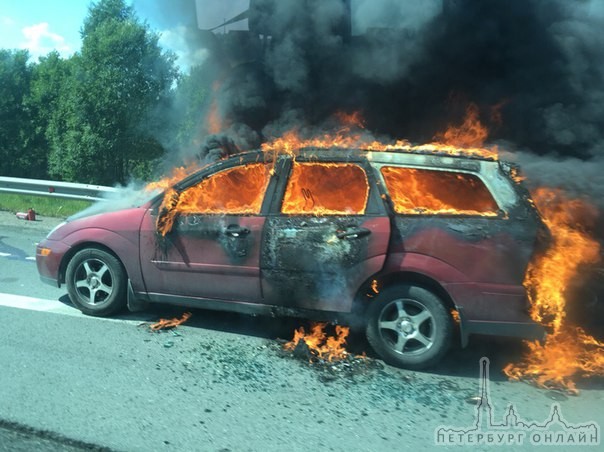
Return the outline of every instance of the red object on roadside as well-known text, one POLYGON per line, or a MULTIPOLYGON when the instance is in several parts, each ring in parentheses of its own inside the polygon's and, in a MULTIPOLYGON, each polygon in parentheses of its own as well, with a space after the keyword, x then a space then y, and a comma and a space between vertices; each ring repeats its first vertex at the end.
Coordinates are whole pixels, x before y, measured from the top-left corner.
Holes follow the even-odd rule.
POLYGON ((36 219, 36 214, 34 209, 33 208, 29 208, 27 212, 17 212, 16 215, 17 218, 29 221, 35 221, 36 219))

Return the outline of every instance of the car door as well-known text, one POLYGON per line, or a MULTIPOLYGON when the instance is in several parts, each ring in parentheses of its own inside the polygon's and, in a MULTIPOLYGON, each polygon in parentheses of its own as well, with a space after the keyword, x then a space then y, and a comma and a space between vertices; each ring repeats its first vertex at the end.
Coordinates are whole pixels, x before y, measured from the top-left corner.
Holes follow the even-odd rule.
POLYGON ((350 312, 354 295, 363 283, 382 268, 387 250, 390 231, 390 223, 376 189, 372 173, 366 170, 362 162, 329 162, 305 161, 301 157, 290 163, 289 176, 282 184, 265 225, 264 244, 261 258, 262 286, 266 303, 285 306, 329 311, 350 312))
POLYGON ((259 261, 260 245, 265 218, 261 213, 263 200, 270 178, 270 166, 264 163, 236 161, 235 166, 225 168, 221 164, 218 171, 205 175, 197 182, 181 191, 167 195, 163 208, 150 209, 144 217, 141 229, 141 266, 146 289, 153 301, 173 301, 183 297, 257 302, 261 297, 259 261))

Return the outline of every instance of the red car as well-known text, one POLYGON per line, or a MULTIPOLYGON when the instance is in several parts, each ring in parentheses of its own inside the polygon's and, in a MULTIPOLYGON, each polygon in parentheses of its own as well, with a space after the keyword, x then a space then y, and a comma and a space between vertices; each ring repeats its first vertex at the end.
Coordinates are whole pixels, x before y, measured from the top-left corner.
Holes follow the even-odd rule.
POLYGON ((534 253, 546 244, 548 234, 526 192, 511 176, 511 166, 492 159, 391 151, 383 152, 348 150, 303 150, 294 158, 285 154, 272 157, 259 151, 240 154, 207 167, 139 206, 72 219, 52 231, 37 247, 37 265, 42 280, 59 287, 65 283, 72 302, 85 314, 107 316, 127 307, 135 311, 151 303, 168 303, 202 308, 281 316, 302 316, 314 319, 363 324, 371 346, 388 363, 416 369, 434 364, 444 355, 452 341, 454 328, 459 325, 463 346, 471 334, 489 334, 541 339, 544 330, 529 318, 527 297, 522 284, 527 266, 534 253))

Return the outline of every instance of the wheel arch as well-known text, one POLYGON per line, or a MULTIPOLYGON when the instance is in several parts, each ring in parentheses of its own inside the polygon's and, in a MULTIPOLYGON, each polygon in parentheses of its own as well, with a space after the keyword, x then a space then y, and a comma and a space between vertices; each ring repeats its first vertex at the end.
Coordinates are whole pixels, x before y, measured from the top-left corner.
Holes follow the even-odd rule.
POLYGON ((411 271, 400 271, 386 274, 377 274, 367 279, 357 292, 356 301, 364 305, 363 307, 370 303, 374 295, 378 293, 381 289, 392 285, 403 284, 412 284, 423 288, 433 293, 441 299, 449 309, 457 310, 457 307, 453 299, 443 286, 435 279, 422 273, 411 271), (372 287, 376 285, 377 293, 372 287))
POLYGON ((122 267, 127 279, 128 277, 128 270, 124 264, 124 262, 116 252, 106 245, 95 241, 84 241, 70 248, 68 252, 64 255, 59 268, 59 280, 62 284, 66 284, 66 271, 70 261, 78 252, 84 249, 91 248, 98 249, 107 252, 115 257, 119 262, 122 267))

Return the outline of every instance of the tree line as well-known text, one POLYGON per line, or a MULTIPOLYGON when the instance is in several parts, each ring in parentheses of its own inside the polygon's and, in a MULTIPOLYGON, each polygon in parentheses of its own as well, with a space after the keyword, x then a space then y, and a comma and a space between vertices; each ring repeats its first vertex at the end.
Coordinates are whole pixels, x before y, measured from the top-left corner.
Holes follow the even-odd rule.
POLYGON ((31 63, 28 50, 0 49, 0 175, 7 176, 61 180, 106 185, 127 182, 130 178, 147 179, 168 149, 191 138, 195 124, 191 116, 197 113, 204 100, 204 89, 189 79, 199 73, 199 67, 186 76, 178 71, 175 54, 162 50, 158 43, 159 35, 137 17, 133 9, 122 0, 101 0, 92 4, 81 28, 82 49, 68 58, 63 58, 55 51, 31 63), (189 99, 196 104, 192 108, 189 104, 181 116, 167 115, 173 105, 189 99))

